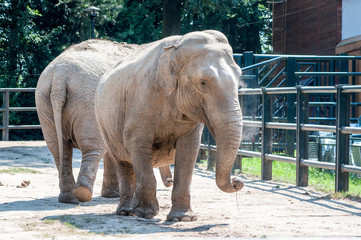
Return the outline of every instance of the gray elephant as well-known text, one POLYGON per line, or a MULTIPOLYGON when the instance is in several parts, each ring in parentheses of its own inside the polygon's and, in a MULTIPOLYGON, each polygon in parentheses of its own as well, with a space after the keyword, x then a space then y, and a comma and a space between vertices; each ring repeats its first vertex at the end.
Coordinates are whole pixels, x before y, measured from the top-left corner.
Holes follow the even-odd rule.
MULTIPOLYGON (((88 40, 70 47, 48 65, 39 78, 36 90, 36 106, 43 133, 49 149, 53 155, 59 174, 60 194, 58 200, 63 203, 74 203, 91 201, 93 186, 100 159, 104 156, 104 168, 103 183, 101 195, 105 197, 119 197, 118 184, 112 163, 105 152, 105 148, 96 122, 94 110, 94 98, 96 87, 103 73, 124 58, 140 48, 140 46, 114 42, 106 40, 88 40), (80 172, 76 184, 72 172, 72 148, 79 148, 82 152, 82 160, 80 172)), ((160 169, 164 184, 169 187, 172 183, 172 178, 169 166, 160 169)))
POLYGON ((217 145, 216 184, 224 192, 234 192, 243 188, 243 182, 238 178, 231 179, 231 169, 238 151, 242 134, 240 105, 238 99, 238 88, 241 70, 233 60, 232 51, 227 39, 223 34, 217 31, 190 32, 183 36, 174 36, 148 44, 121 63, 106 72, 98 85, 95 98, 95 112, 108 154, 116 169, 120 188, 120 202, 115 213, 122 215, 136 214, 138 217, 151 218, 158 214, 159 207, 156 195, 156 181, 152 168, 175 163, 172 198, 172 208, 166 219, 172 221, 195 221, 197 217, 190 205, 190 186, 195 163, 200 144, 200 140, 204 122, 216 139, 217 145))
MULTIPOLYGON (((105 151, 101 136, 96 123, 94 109, 94 96, 96 87, 103 73, 116 63, 123 57, 136 49, 135 45, 122 44, 104 40, 89 40, 70 47, 49 64, 39 78, 36 90, 36 106, 44 137, 49 149, 53 155, 59 174, 60 194, 57 201, 65 203, 73 203, 90 201, 92 197, 93 186, 99 162, 105 151), (79 148, 82 153, 82 161, 77 183, 75 183, 72 170, 72 154, 73 148, 79 148)), ((105 181, 102 194, 110 197, 114 195, 109 189, 114 188, 111 181, 105 181)), ((105 172, 109 169, 107 157, 104 158, 105 172)))

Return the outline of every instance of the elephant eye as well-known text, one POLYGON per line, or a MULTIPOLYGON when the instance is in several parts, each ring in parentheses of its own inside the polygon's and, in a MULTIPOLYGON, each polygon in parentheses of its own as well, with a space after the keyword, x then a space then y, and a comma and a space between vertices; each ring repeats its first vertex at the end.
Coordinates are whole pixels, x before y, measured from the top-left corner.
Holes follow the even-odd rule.
POLYGON ((198 90, 200 90, 202 92, 206 92, 210 89, 207 88, 209 88, 209 84, 207 80, 203 79, 200 79, 197 85, 198 90))

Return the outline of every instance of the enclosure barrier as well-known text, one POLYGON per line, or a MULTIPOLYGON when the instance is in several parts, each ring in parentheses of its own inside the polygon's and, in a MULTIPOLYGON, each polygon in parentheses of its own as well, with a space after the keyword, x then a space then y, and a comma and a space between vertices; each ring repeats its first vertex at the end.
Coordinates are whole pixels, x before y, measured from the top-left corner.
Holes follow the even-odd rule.
MULTIPOLYGON (((280 55, 254 54, 248 51, 243 54, 234 54, 234 57, 242 68, 243 74, 242 78, 252 84, 251 88, 242 89, 238 92, 242 96, 246 95, 262 97, 262 116, 253 116, 243 121, 243 126, 261 128, 262 137, 261 152, 239 149, 238 154, 238 159, 244 156, 261 158, 261 179, 266 180, 272 179, 272 161, 281 161, 296 164, 296 186, 308 186, 308 167, 313 167, 334 170, 336 175, 335 186, 336 191, 348 191, 349 172, 361 174, 361 167, 349 165, 349 134, 361 134, 361 128, 348 126, 350 119, 350 106, 360 106, 361 103, 350 102, 350 94, 361 92, 361 85, 355 85, 355 76, 361 76, 360 72, 356 72, 356 60, 361 60, 361 56, 326 56, 280 55), (308 159, 308 143, 308 131, 320 131, 336 133, 336 163, 321 162, 308 159), (272 154, 272 129, 282 129, 296 131, 296 157, 283 156, 272 154), (284 94, 292 97, 288 98, 286 105, 291 106, 296 110, 284 117, 272 117, 271 95, 284 94), (330 76, 330 86, 317 87, 295 86, 300 84, 299 79, 305 76, 315 77, 324 76, 330 76), (308 106, 328 105, 336 107, 336 115, 326 118, 309 116, 308 106), (314 93, 321 94, 336 94, 337 102, 309 102, 307 96, 314 93), (336 126, 330 125, 308 124, 313 119, 332 121, 336 121, 336 126), (329 61, 328 70, 319 62, 306 62, 309 61, 329 61), (340 77, 339 84, 335 87, 335 76, 340 77), (353 85, 341 85, 348 83, 350 76, 353 85), (283 120, 287 122, 275 122, 271 120, 283 120), (270 66, 270 70, 266 72, 266 66, 270 66), (299 66, 306 66, 303 71, 299 66), (282 79, 278 82, 274 81, 278 78, 282 79), (278 86, 275 88, 268 88, 271 86, 278 86), (266 88, 257 88, 262 85, 266 88)), ((9 140, 9 129, 41 129, 40 125, 9 125, 10 111, 36 111, 36 107, 9 107, 9 96, 11 92, 35 92, 35 88, 0 88, 3 95, 3 105, 0 109, 2 113, 2 140, 9 140)), ((207 149, 211 156, 216 150, 215 144, 209 143, 200 145, 202 149, 207 149)), ((288 147, 294 151, 294 144, 287 138, 292 137, 287 130, 286 142, 288 147)), ((212 161, 208 161, 209 166, 212 161)))
MULTIPOLYGON (((348 191, 349 185, 349 173, 356 173, 361 174, 361 167, 357 166, 349 165, 349 134, 361 134, 361 127, 349 127, 350 93, 361 92, 361 85, 350 86, 348 85, 339 85, 332 87, 306 87, 298 86, 294 87, 274 88, 242 89, 239 90, 239 95, 261 95, 263 109, 262 114, 262 121, 255 121, 243 120, 242 124, 246 127, 256 127, 261 128, 262 140, 262 151, 260 152, 239 149, 238 153, 238 157, 243 156, 261 158, 261 180, 272 180, 272 161, 279 161, 296 164, 296 185, 300 187, 308 186, 308 167, 312 167, 325 169, 334 170, 336 175, 335 184, 335 192, 348 191), (336 99, 337 115, 336 126, 328 125, 308 124, 308 105, 309 107, 308 96, 311 93, 333 93, 337 95, 336 99), (336 133, 336 163, 314 161, 308 159, 308 131, 322 131, 336 133), (290 123, 272 122, 271 100, 271 96, 277 94, 296 94, 296 123, 290 123), (283 156, 272 154, 272 129, 280 129, 296 131, 296 157, 283 156)), ((211 151, 216 151, 216 147, 206 144, 202 144, 200 148, 211 151)))
POLYGON ((4 141, 8 141, 9 139, 9 130, 16 129, 41 129, 41 125, 9 125, 10 112, 13 111, 36 111, 36 107, 10 107, 10 97, 9 97, 11 92, 31 92, 35 93, 35 88, 0 88, 0 91, 3 95, 3 105, 0 109, 2 113, 2 126, 0 126, 0 128, 2 131, 2 140, 4 141))

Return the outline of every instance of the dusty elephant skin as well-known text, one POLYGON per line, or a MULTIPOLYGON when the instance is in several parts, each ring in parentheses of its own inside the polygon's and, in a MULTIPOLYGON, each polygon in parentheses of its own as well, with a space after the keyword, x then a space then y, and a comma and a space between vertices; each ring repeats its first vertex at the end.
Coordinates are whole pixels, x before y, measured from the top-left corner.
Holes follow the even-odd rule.
POLYGON ((142 46, 142 49, 106 72, 97 87, 95 102, 96 117, 110 158, 114 165, 118 176, 120 189, 120 201, 116 212, 120 215, 129 215, 134 214, 140 217, 151 218, 158 214, 159 207, 156 195, 156 182, 152 168, 175 163, 171 211, 166 218, 171 221, 193 221, 198 218, 190 206, 190 185, 195 162, 199 147, 204 122, 215 137, 217 144, 216 184, 223 192, 236 192, 244 186, 238 178, 231 180, 230 172, 239 147, 242 132, 241 123, 241 112, 238 100, 238 87, 241 70, 233 60, 231 48, 225 36, 220 32, 209 30, 207 31, 190 33, 183 36, 175 36, 142 46))
MULTIPOLYGON (((103 73, 125 56, 129 54, 140 46, 113 42, 105 40, 89 40, 70 47, 48 65, 39 78, 36 90, 36 106, 45 139, 49 149, 54 157, 59 174, 59 180, 60 194, 57 201, 64 203, 74 203, 90 201, 92 197, 93 185, 100 160, 104 153, 104 146, 96 122, 94 110, 94 96, 96 87, 103 73), (82 162, 80 171, 76 183, 72 171, 72 148, 79 148, 82 152, 82 162)), ((104 177, 102 196, 113 197, 119 195, 112 190, 118 188, 117 183, 104 177)), ((108 166, 108 158, 105 154, 104 159, 105 170, 104 175, 111 178, 111 166, 108 166)))

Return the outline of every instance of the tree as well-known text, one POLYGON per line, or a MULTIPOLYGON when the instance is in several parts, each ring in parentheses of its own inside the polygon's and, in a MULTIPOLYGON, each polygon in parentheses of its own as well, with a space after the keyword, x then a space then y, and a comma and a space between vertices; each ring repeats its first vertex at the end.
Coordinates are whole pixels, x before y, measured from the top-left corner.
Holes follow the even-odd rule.
POLYGON ((163 29, 162 36, 165 37, 173 35, 180 35, 181 33, 181 5, 182 1, 180 0, 163 0, 163 29))
MULTIPOLYGON (((90 38, 90 19, 88 13, 83 10, 92 5, 102 9, 95 19, 95 37, 138 44, 148 43, 173 34, 184 34, 192 31, 208 29, 214 29, 224 32, 235 52, 252 51, 261 53, 261 40, 266 43, 270 41, 270 35, 267 31, 269 13, 265 5, 267 0, 127 0, 0 0, 0 87, 35 87, 39 76, 46 66, 65 49, 72 44, 81 42, 90 38)), ((16 112, 11 115, 11 124, 37 124, 36 114, 16 112)), ((12 94, 11 99, 11 106, 34 106, 34 97, 30 94, 12 94)))
POLYGON ((266 0, 240 0, 236 1, 232 0, 189 0, 184 2, 182 21, 182 32, 188 32, 197 30, 212 29, 218 30, 224 33, 227 37, 234 51, 240 53, 246 51, 253 51, 257 53, 262 53, 259 33, 264 30, 267 26, 269 19, 266 18, 264 11, 268 10, 265 8, 266 0))

